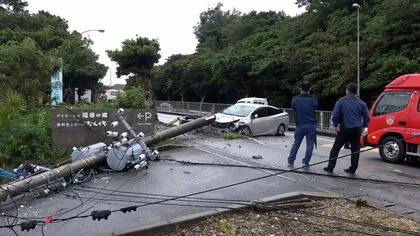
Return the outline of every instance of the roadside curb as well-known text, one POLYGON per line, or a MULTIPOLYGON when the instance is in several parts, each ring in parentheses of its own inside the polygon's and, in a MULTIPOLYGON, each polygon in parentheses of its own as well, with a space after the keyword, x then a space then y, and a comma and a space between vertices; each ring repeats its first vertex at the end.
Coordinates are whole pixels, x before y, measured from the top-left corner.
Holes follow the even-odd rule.
POLYGON ((264 198, 256 201, 250 202, 249 205, 232 205, 226 208, 219 208, 212 210, 189 215, 161 221, 157 223, 139 227, 130 228, 112 232, 111 235, 126 236, 130 236, 135 235, 139 236, 148 235, 165 235, 165 233, 168 233, 173 229, 180 225, 196 223, 212 216, 216 216, 225 213, 230 213, 234 211, 251 207, 253 202, 258 203, 269 203, 285 201, 293 199, 293 200, 305 198, 315 200, 320 200, 328 198, 339 198, 343 195, 320 192, 303 192, 297 191, 264 198))

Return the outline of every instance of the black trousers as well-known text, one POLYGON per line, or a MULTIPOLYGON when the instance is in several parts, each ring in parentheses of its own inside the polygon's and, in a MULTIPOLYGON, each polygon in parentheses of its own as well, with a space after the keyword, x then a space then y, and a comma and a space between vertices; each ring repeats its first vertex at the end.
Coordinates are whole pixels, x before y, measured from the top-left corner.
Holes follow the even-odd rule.
POLYGON ((360 139, 362 131, 362 128, 350 128, 348 129, 344 129, 337 133, 333 146, 330 152, 328 167, 328 169, 333 170, 336 165, 338 155, 341 149, 346 143, 350 142, 351 150, 352 154, 351 155, 351 165, 349 168, 350 171, 355 172, 358 167, 360 147, 360 139))

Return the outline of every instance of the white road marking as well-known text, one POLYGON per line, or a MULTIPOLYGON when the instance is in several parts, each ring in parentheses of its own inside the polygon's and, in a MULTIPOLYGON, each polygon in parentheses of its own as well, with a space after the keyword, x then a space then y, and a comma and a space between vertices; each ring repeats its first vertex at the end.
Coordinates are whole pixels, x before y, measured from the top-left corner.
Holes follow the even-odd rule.
MULTIPOLYGON (((222 158, 225 159, 239 163, 243 165, 249 166, 253 166, 244 162, 238 161, 213 152, 197 147, 193 147, 201 151, 217 156, 222 158)), ((295 182, 299 182, 298 180, 284 176, 280 175, 276 175, 281 178, 282 178, 295 182)), ((262 171, 271 174, 275 174, 275 172, 273 172, 266 170, 260 170, 262 171)))
POLYGON ((334 142, 334 139, 332 138, 320 137, 318 134, 317 139, 318 140, 320 140, 328 142, 334 142))
MULTIPOLYGON (((309 186, 308 184, 306 182, 299 180, 298 180, 291 178, 285 177, 280 174, 275 176, 279 177, 284 178, 292 181, 301 183, 305 185, 309 186)), ((278 166, 270 165, 272 164, 262 162, 257 160, 250 160, 253 162, 263 165, 269 166, 273 168, 279 168, 278 166)), ((311 184, 310 187, 311 187, 319 190, 325 192, 335 194, 337 193, 323 188, 312 185, 311 184)), ((235 160, 221 155, 215 154, 216 155, 225 159, 226 159, 239 163, 244 164, 248 166, 253 166, 239 161, 235 160)), ((326 182, 318 180, 319 181, 325 184, 336 187, 336 185, 326 182)), ((273 172, 265 170, 260 170, 270 174, 274 174, 273 172)), ((310 177, 308 177, 304 175, 302 176, 307 179, 313 179, 310 177)), ((211 148, 217 150, 219 149, 209 146, 206 148, 211 148)), ((213 154, 212 152, 204 150, 201 150, 208 153, 213 154)), ((239 156, 237 156, 235 157, 241 158, 243 158, 239 156)), ((231 155, 235 156, 236 155, 230 154, 231 155)), ((200 150, 202 149, 197 149, 200 150)))
POLYGON ((249 137, 248 139, 252 140, 264 146, 269 146, 260 141, 254 138, 249 137))
MULTIPOLYGON (((379 153, 379 150, 377 149, 373 149, 370 147, 366 147, 362 148, 359 150, 364 151, 378 153, 379 153)), ((333 144, 325 144, 321 145, 322 147, 331 148, 332 148, 333 144)))

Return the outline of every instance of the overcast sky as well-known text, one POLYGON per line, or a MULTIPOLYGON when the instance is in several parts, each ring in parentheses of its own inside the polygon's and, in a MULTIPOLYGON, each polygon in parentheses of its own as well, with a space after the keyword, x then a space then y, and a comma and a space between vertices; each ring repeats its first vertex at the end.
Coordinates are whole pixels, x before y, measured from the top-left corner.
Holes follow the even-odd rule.
MULTIPOLYGON (((83 35, 91 38, 94 42, 92 49, 100 56, 99 61, 109 67, 112 71, 111 76, 109 70, 102 82, 108 86, 112 77, 112 84, 119 83, 125 84, 124 76, 118 79, 115 74, 116 66, 108 57, 105 51, 111 49, 120 49, 122 40, 133 38, 137 35, 150 38, 157 38, 160 42, 162 58, 159 63, 164 63, 171 54, 189 54, 194 53, 197 41, 193 33, 193 28, 198 22, 200 13, 204 11, 210 6, 214 6, 220 1, 206 0, 121 0, 116 1, 106 0, 27 0, 29 4, 29 12, 44 10, 68 20, 70 31, 75 30, 81 32, 92 29, 104 29, 106 33, 90 32, 83 35)), ((303 12, 294 4, 295 0, 221 0, 224 5, 223 9, 228 10, 234 8, 244 13, 254 10, 261 11, 271 10, 278 11, 284 10, 288 15, 294 16, 303 12)))

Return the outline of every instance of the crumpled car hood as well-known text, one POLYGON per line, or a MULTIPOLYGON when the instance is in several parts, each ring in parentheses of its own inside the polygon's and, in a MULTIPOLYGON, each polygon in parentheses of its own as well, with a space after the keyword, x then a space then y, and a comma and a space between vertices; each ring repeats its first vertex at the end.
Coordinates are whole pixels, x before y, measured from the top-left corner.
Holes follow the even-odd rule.
POLYGON ((216 121, 214 122, 223 123, 227 123, 236 122, 242 119, 239 117, 227 115, 219 113, 217 114, 216 115, 216 121))

